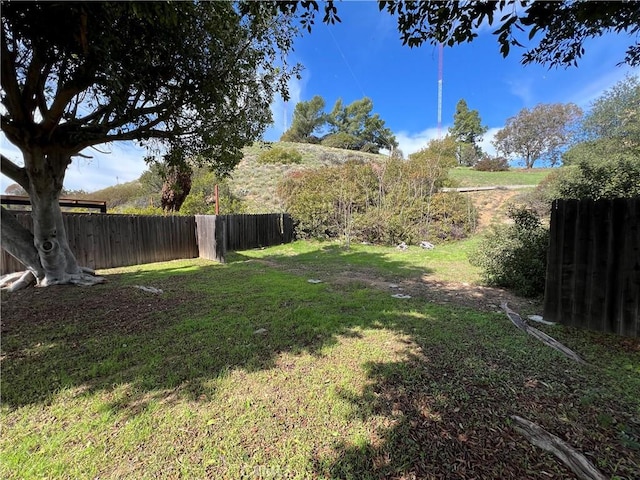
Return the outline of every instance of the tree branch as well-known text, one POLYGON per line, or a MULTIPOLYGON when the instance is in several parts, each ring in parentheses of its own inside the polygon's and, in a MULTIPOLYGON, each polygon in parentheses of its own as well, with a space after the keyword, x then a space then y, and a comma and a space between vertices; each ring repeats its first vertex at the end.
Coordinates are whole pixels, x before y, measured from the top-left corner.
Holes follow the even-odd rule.
POLYGON ((22 102, 24 106, 25 113, 32 115, 38 102, 38 100, 36 96, 40 89, 42 69, 43 65, 36 51, 33 51, 32 58, 28 68, 22 93, 22 102))
POLYGON ((46 133, 51 133, 59 123, 69 102, 78 94, 83 90, 76 88, 65 88, 63 87, 56 95, 52 105, 43 120, 41 126, 46 133))
POLYGON ((4 174, 16 182, 28 192, 30 187, 30 182, 24 167, 20 167, 14 163, 4 155, 0 153, 1 166, 1 170, 3 174, 4 174))
POLYGON ((10 52, 7 44, 7 40, 4 28, 1 28, 1 71, 0 80, 2 88, 6 93, 6 97, 8 101, 5 105, 14 121, 23 122, 25 117, 21 102, 20 87, 16 76, 15 61, 15 56, 10 52))

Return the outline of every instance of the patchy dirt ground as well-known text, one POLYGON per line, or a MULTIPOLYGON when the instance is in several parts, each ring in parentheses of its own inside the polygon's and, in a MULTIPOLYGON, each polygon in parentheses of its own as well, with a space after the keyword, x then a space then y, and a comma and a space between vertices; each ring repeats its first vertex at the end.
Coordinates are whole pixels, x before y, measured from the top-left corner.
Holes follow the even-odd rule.
POLYGON ((444 282, 425 275, 418 279, 395 282, 391 282, 383 278, 352 272, 344 272, 330 282, 338 285, 353 282, 361 282, 380 289, 389 291, 393 294, 398 293, 405 294, 415 297, 423 298, 430 302, 465 307, 481 311, 496 311, 501 310, 500 305, 505 301, 513 309, 517 311, 536 311, 541 313, 542 305, 540 300, 530 300, 519 297, 504 289, 480 286, 467 283, 444 282))

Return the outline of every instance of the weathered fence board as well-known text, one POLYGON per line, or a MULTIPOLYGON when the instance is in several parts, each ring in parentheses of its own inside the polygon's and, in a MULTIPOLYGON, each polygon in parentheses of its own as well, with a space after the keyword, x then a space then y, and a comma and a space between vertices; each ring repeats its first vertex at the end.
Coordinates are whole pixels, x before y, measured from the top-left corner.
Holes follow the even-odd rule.
MULTIPOLYGON (((87 214, 63 214, 64 221, 70 247, 81 265, 96 269, 117 267, 187 258, 200 257, 224 262, 226 251, 231 250, 242 250, 291 242, 294 238, 294 228, 292 218, 286 214, 239 215, 214 216, 210 215, 182 216, 154 216, 87 214)), ((2 274, 23 270, 23 265, 3 250, 0 259, 0 270, 2 274)), ((21 224, 31 230, 32 224, 30 213, 19 213, 15 216, 21 224)))
POLYGON ((216 216, 196 215, 196 219, 200 257, 224 262, 225 255, 228 250, 244 250, 292 242, 294 238, 294 230, 293 221, 289 214, 255 214, 253 215, 222 215, 216 216))
POLYGON ((585 328, 628 336, 640 336, 640 198, 595 201, 587 200, 560 200, 553 202, 544 305, 544 316, 548 320, 585 328))
MULTIPOLYGON (((70 247, 76 256, 80 265, 96 269, 124 266, 186 258, 198 258, 198 250, 195 235, 195 219, 191 216, 145 216, 94 214, 62 214, 70 247)), ((0 259, 0 271, 4 274, 25 269, 16 259, 3 250, 0 259)), ((23 226, 32 229, 32 221, 29 213, 20 213, 15 216, 23 226)))

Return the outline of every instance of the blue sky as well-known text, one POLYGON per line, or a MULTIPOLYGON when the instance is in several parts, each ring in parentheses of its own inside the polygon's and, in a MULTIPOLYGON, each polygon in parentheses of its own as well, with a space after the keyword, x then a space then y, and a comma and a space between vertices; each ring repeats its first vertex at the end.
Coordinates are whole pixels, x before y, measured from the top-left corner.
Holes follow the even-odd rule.
MULTIPOLYGON (((338 2, 338 13, 343 23, 325 26, 318 19, 311 34, 306 33, 296 41, 294 52, 289 55, 289 63, 300 62, 304 67, 301 80, 290 81, 291 100, 285 104, 280 98, 273 103, 274 123, 265 133, 265 140, 278 140, 285 127, 289 125, 296 102, 309 100, 315 95, 323 96, 328 112, 339 97, 347 104, 366 96, 373 100, 374 110, 395 134, 405 155, 418 151, 437 135, 438 48, 428 44, 412 49, 401 44, 394 17, 378 11, 377 1, 338 2)), ((624 57, 624 50, 634 39, 626 35, 608 35, 589 41, 585 46, 586 52, 577 67, 554 69, 538 65, 521 66, 521 49, 514 47, 509 57, 503 59, 491 27, 486 26, 472 43, 444 48, 442 133, 452 124, 456 103, 463 97, 471 109, 477 109, 483 122, 489 129, 483 143, 484 150, 492 153, 491 136, 523 108, 530 108, 540 103, 574 103, 586 110, 595 99, 629 73, 639 75, 640 69, 617 65, 624 57)), ((135 180, 147 168, 143 161, 144 151, 129 144, 115 144, 98 147, 104 154, 92 149, 86 151, 93 159, 75 159, 67 172, 65 188, 93 191, 115 184, 135 180)), ((3 137, 0 147, 9 158, 19 160, 20 156, 3 137)), ((12 182, 2 175, 0 184, 2 192, 12 182)))

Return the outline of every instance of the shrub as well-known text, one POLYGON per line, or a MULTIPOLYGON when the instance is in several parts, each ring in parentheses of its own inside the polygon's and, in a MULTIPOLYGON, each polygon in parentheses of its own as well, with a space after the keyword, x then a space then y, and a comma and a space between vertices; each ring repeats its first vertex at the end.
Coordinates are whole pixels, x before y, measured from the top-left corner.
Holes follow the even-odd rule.
POLYGON ((287 148, 280 146, 274 146, 261 152, 258 158, 258 164, 300 164, 302 161, 302 155, 296 148, 287 148))
POLYGON ((341 165, 309 171, 291 173, 279 186, 278 193, 286 209, 298 222, 298 235, 303 238, 344 236, 346 238, 380 244, 394 244, 400 241, 416 244, 423 240, 438 241, 463 238, 475 229, 476 212, 469 200, 456 192, 431 195, 447 172, 438 161, 428 157, 415 157, 409 161, 393 159, 380 164, 350 160, 341 165))
POLYGON ((548 229, 544 227, 536 214, 525 208, 515 208, 510 210, 509 216, 513 221, 513 225, 503 225, 495 226, 487 233, 470 259, 471 263, 482 268, 484 280, 490 285, 505 287, 511 289, 517 294, 529 297, 542 295, 544 291, 546 268, 546 260, 549 237, 548 229))
POLYGON ((340 132, 332 134, 325 137, 321 142, 322 145, 328 147, 345 149, 349 149, 351 150, 356 149, 360 146, 361 142, 354 136, 344 132, 340 132))
POLYGON ((481 171, 489 171, 493 172, 498 171, 505 171, 509 170, 509 167, 507 159, 503 157, 493 157, 485 156, 477 161, 473 167, 474 170, 481 171))

